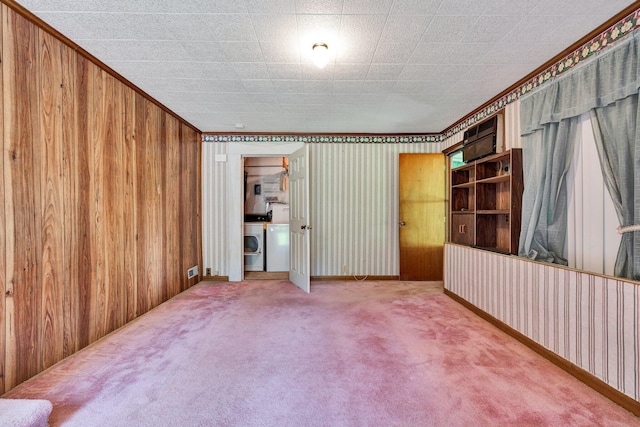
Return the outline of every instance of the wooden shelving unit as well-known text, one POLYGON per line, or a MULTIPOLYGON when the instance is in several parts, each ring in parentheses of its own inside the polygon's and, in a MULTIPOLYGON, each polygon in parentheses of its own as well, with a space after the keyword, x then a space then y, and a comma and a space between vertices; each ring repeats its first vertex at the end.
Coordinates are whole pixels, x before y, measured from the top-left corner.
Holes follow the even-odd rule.
POLYGON ((514 149, 486 157, 452 170, 450 180, 450 206, 451 242, 504 253, 517 254, 521 221, 521 208, 523 187, 522 170, 522 153, 520 149, 514 149))

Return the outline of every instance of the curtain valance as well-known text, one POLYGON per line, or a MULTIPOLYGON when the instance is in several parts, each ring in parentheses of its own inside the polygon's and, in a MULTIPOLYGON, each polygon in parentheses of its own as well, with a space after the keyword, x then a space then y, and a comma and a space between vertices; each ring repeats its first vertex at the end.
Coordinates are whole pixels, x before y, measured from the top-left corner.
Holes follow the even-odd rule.
POLYGON ((626 40, 579 66, 566 75, 560 77, 528 95, 521 98, 521 132, 523 136, 541 129, 543 125, 550 123, 557 123, 564 119, 579 116, 595 108, 603 107, 637 93, 640 86, 640 35, 636 32, 626 40))

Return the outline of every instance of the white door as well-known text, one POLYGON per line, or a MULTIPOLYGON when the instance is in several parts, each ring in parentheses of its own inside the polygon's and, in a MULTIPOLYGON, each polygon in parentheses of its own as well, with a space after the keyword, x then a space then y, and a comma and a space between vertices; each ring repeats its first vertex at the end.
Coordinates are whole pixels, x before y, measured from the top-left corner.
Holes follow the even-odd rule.
POLYGON ((289 280, 306 292, 310 292, 310 233, 311 227, 308 222, 309 218, 309 182, 308 178, 309 168, 308 146, 306 143, 302 148, 293 153, 289 158, 290 202, 290 263, 289 280))

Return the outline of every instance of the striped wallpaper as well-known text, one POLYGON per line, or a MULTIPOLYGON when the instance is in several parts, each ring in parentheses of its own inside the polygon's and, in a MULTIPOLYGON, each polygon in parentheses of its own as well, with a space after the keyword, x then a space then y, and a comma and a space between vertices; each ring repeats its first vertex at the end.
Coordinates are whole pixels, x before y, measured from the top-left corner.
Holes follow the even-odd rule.
POLYGON ((437 153, 441 151, 440 144, 421 143, 417 144, 311 144, 311 218, 314 229, 311 240, 312 276, 355 275, 399 275, 398 246, 399 221, 398 206, 398 165, 399 153, 437 153))
POLYGON ((447 244, 445 248, 445 288, 464 299, 613 387, 640 402, 640 285, 613 278, 599 276, 546 264, 531 262, 518 257, 506 256, 462 246, 447 244))
MULTIPOLYGON (((311 237, 311 276, 378 275, 399 275, 398 252, 398 153, 437 153, 443 150, 440 143, 311 143, 310 148, 310 200, 312 232, 311 237)), ((227 223, 228 215, 242 215, 231 211, 227 198, 228 162, 216 162, 216 154, 229 153, 229 143, 215 142, 203 142, 203 269, 211 268, 211 273, 224 276, 229 275, 229 243, 227 223)))
POLYGON ((202 235, 203 274, 207 275, 207 269, 211 269, 211 275, 228 276, 228 230, 227 226, 228 204, 228 197, 226 185, 227 162, 216 162, 216 155, 227 155, 228 144, 202 143, 202 159, 203 163, 202 174, 202 202, 203 206, 202 219, 203 237, 202 235))

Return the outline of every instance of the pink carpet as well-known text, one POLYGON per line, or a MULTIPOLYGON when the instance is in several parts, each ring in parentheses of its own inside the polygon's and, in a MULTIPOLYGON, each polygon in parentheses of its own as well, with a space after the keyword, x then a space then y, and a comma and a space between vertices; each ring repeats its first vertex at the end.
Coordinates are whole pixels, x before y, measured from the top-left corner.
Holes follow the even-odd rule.
POLYGON ((5 427, 48 427, 48 418, 52 411, 52 404, 46 400, 20 399, 0 399, 0 426, 5 427))
POLYGON ((429 293, 420 282, 313 282, 311 295, 303 293, 288 282, 256 281, 227 284, 202 283, 164 304, 87 349, 63 361, 54 368, 9 392, 3 397, 49 399, 53 404, 50 425, 91 426, 483 426, 511 425, 552 426, 587 425, 620 426, 640 425, 640 420, 531 351, 442 294, 429 293))

